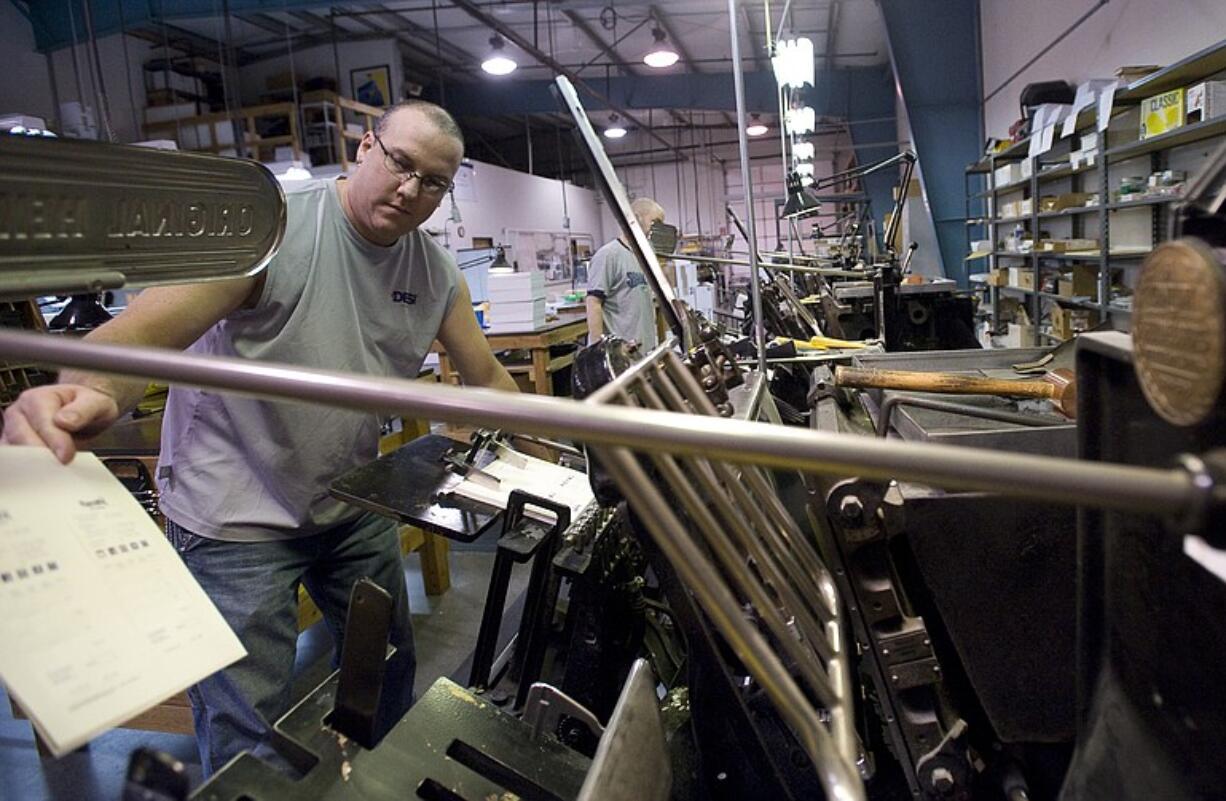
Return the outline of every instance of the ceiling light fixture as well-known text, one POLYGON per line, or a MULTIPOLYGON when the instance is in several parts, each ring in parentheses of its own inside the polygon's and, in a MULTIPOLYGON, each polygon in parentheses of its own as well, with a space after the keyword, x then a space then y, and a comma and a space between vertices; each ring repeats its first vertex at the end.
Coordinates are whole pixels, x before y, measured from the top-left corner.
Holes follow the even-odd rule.
POLYGON ((620 124, 619 116, 616 114, 612 114, 609 121, 609 126, 603 131, 603 135, 607 138, 612 139, 619 139, 627 135, 627 129, 620 124))
POLYGON ((793 40, 780 42, 772 59, 774 73, 779 87, 788 86, 798 90, 806 84, 811 86, 815 85, 815 65, 813 44, 810 39, 803 37, 793 40))
POLYGON ((491 52, 481 66, 484 71, 494 76, 504 76, 514 71, 518 66, 516 61, 505 54, 504 47, 504 41, 499 35, 493 35, 490 40, 491 52))
POLYGON ((786 114, 785 123, 787 131, 794 137, 815 131, 816 116, 814 108, 809 107, 803 107, 790 109, 786 114))
POLYGON ((658 26, 652 30, 655 41, 653 48, 643 59, 644 63, 650 67, 660 69, 672 66, 679 60, 680 56, 668 43, 666 33, 658 26))
POLYGON ((755 137, 765 135, 769 129, 765 124, 761 122, 759 114, 751 114, 751 122, 746 131, 747 136, 755 137))

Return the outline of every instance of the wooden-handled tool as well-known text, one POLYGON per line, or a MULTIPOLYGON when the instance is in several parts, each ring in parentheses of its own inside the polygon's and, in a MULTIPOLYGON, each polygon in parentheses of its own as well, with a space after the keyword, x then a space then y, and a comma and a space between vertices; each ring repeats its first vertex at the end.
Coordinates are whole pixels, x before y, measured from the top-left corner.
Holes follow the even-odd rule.
POLYGON ((1014 380, 979 377, 950 373, 852 368, 840 366, 836 368, 834 376, 837 386, 852 388, 874 388, 950 394, 999 396, 1050 399, 1058 410, 1070 419, 1076 417, 1076 384, 1072 372, 1065 369, 1055 370, 1036 380, 1014 380))

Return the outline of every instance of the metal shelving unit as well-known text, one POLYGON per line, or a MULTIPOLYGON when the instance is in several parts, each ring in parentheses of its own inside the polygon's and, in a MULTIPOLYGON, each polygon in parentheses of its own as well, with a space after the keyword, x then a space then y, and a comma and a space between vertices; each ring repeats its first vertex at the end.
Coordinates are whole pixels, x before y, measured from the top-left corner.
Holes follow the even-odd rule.
MULTIPOLYGON (((1167 167, 1171 150, 1226 135, 1226 116, 1184 126, 1144 140, 1131 138, 1116 125, 1098 133, 1098 157, 1093 165, 1050 162, 1050 153, 1035 158, 1029 178, 995 187, 990 184, 999 165, 1029 159, 1029 140, 1020 141, 974 165, 987 174, 989 186, 976 196, 989 202, 987 228, 994 244, 1000 242, 995 233, 999 226, 1028 225, 1032 238, 1038 240, 1040 220, 1070 219, 1074 239, 1081 235, 1084 221, 1096 214, 1101 249, 1068 253, 1033 251, 1024 253, 993 249, 989 255, 990 269, 1002 269, 1001 259, 1009 260, 1002 266, 1018 267, 1016 260, 1026 261, 1032 273, 1033 289, 1006 286, 993 293, 993 330, 999 330, 999 305, 994 298, 1000 293, 1027 298, 1027 310, 1035 326, 1035 345, 1051 335, 1041 331, 1041 300, 1054 300, 1066 306, 1092 309, 1127 326, 1132 311, 1111 303, 1112 270, 1134 269, 1153 248, 1111 248, 1112 213, 1133 209, 1150 210, 1151 244, 1156 245, 1163 237, 1168 207, 1182 198, 1166 195, 1111 202, 1110 185, 1114 164, 1149 155, 1151 173, 1167 167), (1044 263, 1080 264, 1089 262, 1097 263, 1097 296, 1090 301, 1076 300, 1043 290, 1042 269, 1044 263), (1066 208, 1058 211, 1040 211, 1040 187, 1065 179, 1071 182, 1070 191, 1099 195, 1097 205, 1066 208), (1003 218, 995 217, 998 196, 1027 189, 1032 203, 1032 214, 1003 218), (1047 158, 1052 166, 1045 166, 1041 159, 1047 158)), ((1149 75, 1116 92, 1113 120, 1128 113, 1149 96, 1192 84, 1226 70, 1226 41, 1149 75)), ((1070 151, 1083 134, 1096 130, 1096 107, 1079 113, 1073 136, 1068 139, 1070 151)))

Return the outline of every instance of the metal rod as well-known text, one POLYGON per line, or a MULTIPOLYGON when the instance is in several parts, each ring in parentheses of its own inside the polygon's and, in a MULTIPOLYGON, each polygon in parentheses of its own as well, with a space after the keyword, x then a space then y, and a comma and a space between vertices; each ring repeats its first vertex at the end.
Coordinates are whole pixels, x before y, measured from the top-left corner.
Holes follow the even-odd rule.
POLYGON ((765 358, 766 342, 765 323, 763 318, 760 279, 757 254, 757 242, 754 198, 746 129, 746 103, 743 72, 741 62, 736 0, 728 0, 727 4, 729 19, 734 82, 738 122, 738 146, 741 164, 742 182, 745 196, 747 225, 750 242, 749 252, 752 306, 754 317, 754 332, 759 362, 758 369, 765 375, 766 369, 765 358))
POLYGON ((747 620, 736 599, 702 550, 689 537, 674 537, 674 532, 684 529, 669 502, 665 500, 629 451, 624 448, 609 448, 599 450, 601 462, 621 487, 635 487, 637 491, 626 499, 639 515, 658 546, 699 601, 730 646, 765 691, 812 761, 827 797, 849 801, 864 799, 864 789, 860 779, 840 756, 836 745, 811 703, 756 628, 747 620))
MULTIPOLYGON (((560 399, 303 368, 234 358, 206 357, 176 351, 95 343, 14 330, 0 330, 0 357, 206 388, 235 391, 254 396, 394 414, 410 413, 421 418, 549 436, 562 436, 589 443, 626 446, 653 452, 701 455, 705 458, 838 475, 852 474, 875 480, 908 480, 939 487, 996 492, 1006 496, 1136 512, 1179 516, 1208 499, 1189 473, 1181 469, 1145 468, 936 444, 889 441, 746 421, 601 407, 560 399)), ((1215 490, 1213 501, 1220 501, 1221 490, 1215 490)))
MULTIPOLYGON (((92 58, 93 79, 92 80, 102 132, 108 142, 115 143, 116 139, 111 123, 108 98, 105 87, 98 43, 93 23, 91 7, 91 0, 82 0, 82 5, 84 12, 84 20, 89 41, 89 51, 92 58)), ((127 64, 125 59, 125 69, 127 64)))
MULTIPOLYGON (((864 354, 864 349, 831 349, 831 351, 808 356, 773 358, 767 358, 768 364, 821 364, 826 362, 847 359, 856 354, 864 354)), ((756 359, 738 358, 737 365, 749 366, 756 364, 756 359)))
MULTIPOLYGON (((658 455, 654 460, 687 507, 687 512, 723 559, 729 542, 738 542, 744 549, 727 568, 730 573, 742 575, 745 582, 758 584, 752 574, 743 571, 745 551, 783 603, 780 607, 798 622, 806 638, 821 657, 823 664, 835 656, 824 635, 823 624, 836 617, 835 610, 821 606, 820 590, 812 585, 825 570, 818 562, 816 572, 801 573, 797 559, 790 559, 783 537, 771 525, 760 505, 726 465, 699 459, 680 460, 658 455), (691 504, 694 484, 706 490, 706 501, 691 504), (679 478, 680 465, 687 466, 686 476, 679 478), (809 607, 815 595, 819 603, 817 607, 809 607), (719 473, 714 466, 718 465, 727 472, 719 473), (735 537, 725 539, 728 531, 735 537), (814 593, 802 592, 812 588, 814 593)), ((640 388, 650 407, 680 412, 685 410, 685 403, 678 395, 666 405, 646 381, 640 388)), ((817 691, 831 693, 822 700, 829 705, 833 696, 833 687, 817 691)), ((674 392, 675 388, 667 382, 661 382, 662 395, 666 386, 674 392)))
POLYGON ((896 256, 893 243, 901 224, 901 220, 914 168, 915 158, 913 153, 909 151, 900 154, 904 165, 900 180, 898 197, 895 202, 891 216, 884 233, 884 243, 887 253, 896 256))
POLYGON ((1042 417, 1033 414, 986 408, 928 398, 902 395, 891 395, 881 406, 877 423, 876 433, 878 437, 883 438, 887 436, 891 419, 895 408, 902 406, 907 406, 962 415, 1032 427, 1046 427, 1070 425, 1070 420, 1042 417))
MULTIPOLYGON (((825 275, 866 279, 865 272, 839 269, 835 268, 822 268, 785 264, 770 264, 768 269, 796 272, 814 273, 825 275)), ((658 257, 669 259, 695 261, 695 262, 741 266, 752 266, 757 263, 756 260, 739 260, 697 255, 673 253, 657 253, 658 257)))

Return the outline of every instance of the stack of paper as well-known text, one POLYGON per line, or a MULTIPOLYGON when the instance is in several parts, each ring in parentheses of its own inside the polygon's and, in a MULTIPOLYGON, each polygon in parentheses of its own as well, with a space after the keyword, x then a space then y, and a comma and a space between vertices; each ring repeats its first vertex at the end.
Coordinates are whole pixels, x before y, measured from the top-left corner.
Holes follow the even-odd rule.
POLYGON ((66 753, 243 657, 246 652, 152 519, 131 495, 92 454, 80 453, 69 466, 62 466, 46 448, 0 447, 0 644, 0 677, 55 755, 66 753))
MULTIPOLYGON (((587 475, 581 472, 513 451, 502 447, 496 460, 482 468, 483 472, 498 479, 497 487, 483 477, 467 478, 453 489, 455 493, 485 504, 506 509, 511 491, 518 490, 570 507, 572 521, 594 498, 587 475)), ((550 511, 529 506, 525 511, 528 516, 549 524, 556 522, 556 516, 550 511)))
POLYGON ((546 291, 543 274, 539 269, 527 272, 505 274, 491 273, 488 278, 487 289, 490 303, 489 322, 491 331, 506 330, 526 330, 542 326, 545 321, 545 299, 546 291))

